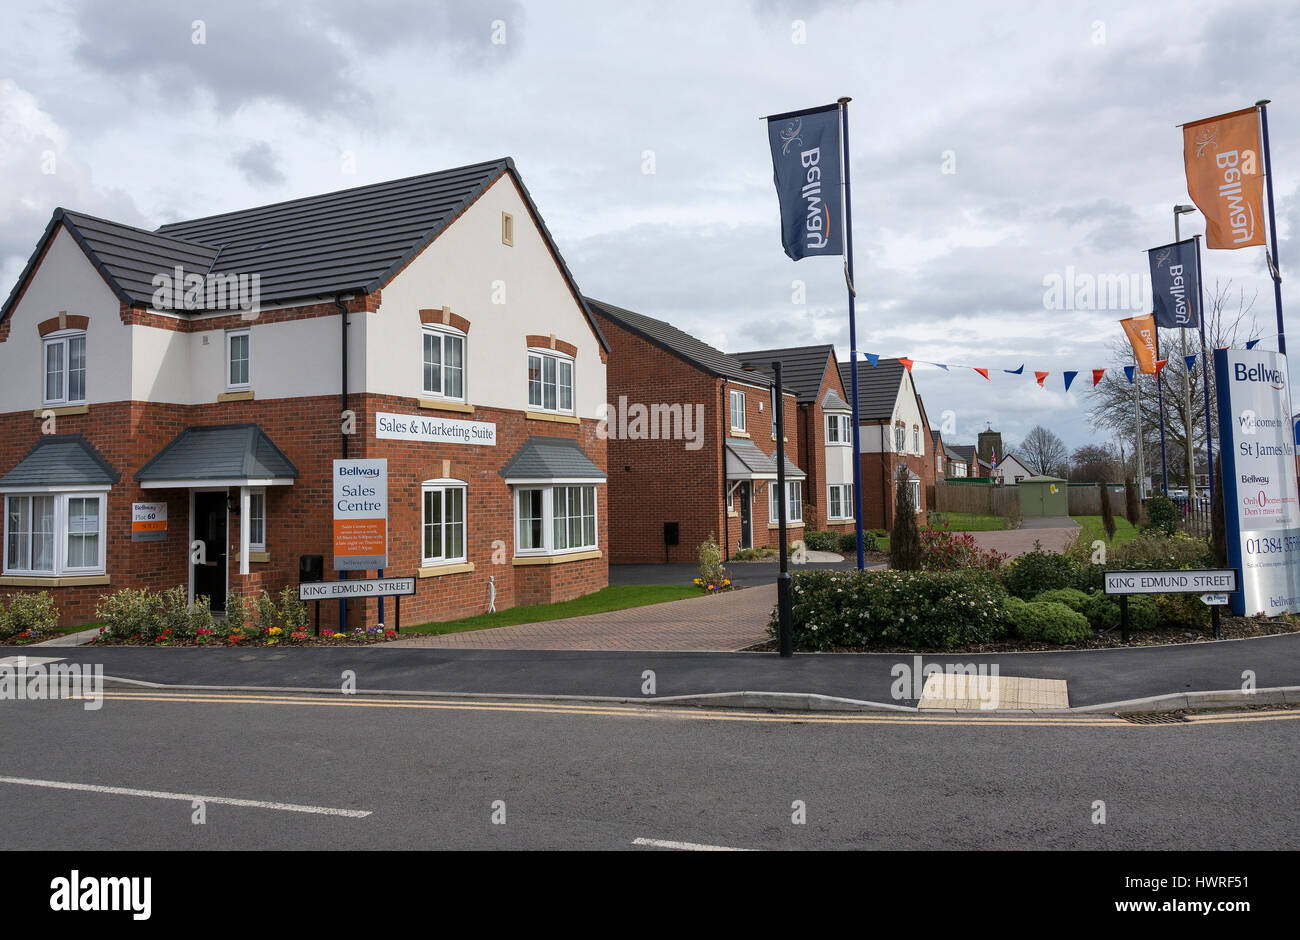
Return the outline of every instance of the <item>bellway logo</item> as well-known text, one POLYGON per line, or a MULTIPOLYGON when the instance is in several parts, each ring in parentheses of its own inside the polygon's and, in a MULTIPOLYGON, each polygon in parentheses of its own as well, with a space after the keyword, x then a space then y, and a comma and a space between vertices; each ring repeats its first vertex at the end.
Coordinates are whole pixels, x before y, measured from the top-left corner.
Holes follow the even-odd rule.
POLYGON ((1234 380, 1238 382, 1251 382, 1267 384, 1276 391, 1283 391, 1286 387, 1286 376, 1282 370, 1266 368, 1262 365, 1248 366, 1243 363, 1234 363, 1234 380))
POLYGON ((820 157, 820 147, 799 153, 801 164, 806 170, 805 183, 801 190, 801 194, 806 203, 805 238, 807 246, 811 249, 820 249, 827 245, 830 226, 829 209, 822 197, 820 157))
POLYGON ((63 912, 82 911, 130 911, 135 921, 149 920, 151 913, 152 878, 148 877, 97 877, 81 876, 80 871, 73 869, 68 878, 60 877, 51 880, 50 910, 63 912))

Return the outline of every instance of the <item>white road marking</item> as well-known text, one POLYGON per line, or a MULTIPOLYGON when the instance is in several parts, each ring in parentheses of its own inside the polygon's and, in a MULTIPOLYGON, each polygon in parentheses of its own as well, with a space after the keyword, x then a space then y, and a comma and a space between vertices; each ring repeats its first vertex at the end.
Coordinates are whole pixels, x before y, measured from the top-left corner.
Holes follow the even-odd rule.
POLYGON ((0 783, 4 783, 54 789, 69 790, 190 802, 198 801, 215 804, 353 818, 363 818, 371 815, 372 811, 342 809, 337 808, 204 795, 179 793, 25 778, 0 776, 0 783))
POLYGON ((42 665, 47 663, 63 661, 63 658, 57 657, 25 656, 9 656, 0 658, 0 665, 7 665, 15 667, 22 666, 42 665))
POLYGON ((686 851, 727 851, 746 852, 755 850, 748 849, 677 841, 653 839, 639 837, 633 840, 633 845, 645 846, 686 851))

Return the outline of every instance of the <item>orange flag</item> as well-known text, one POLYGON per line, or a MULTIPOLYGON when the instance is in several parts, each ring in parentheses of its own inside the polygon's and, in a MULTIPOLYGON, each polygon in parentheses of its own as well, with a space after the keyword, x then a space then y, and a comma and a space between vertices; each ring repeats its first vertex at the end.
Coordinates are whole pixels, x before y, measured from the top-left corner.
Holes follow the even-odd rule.
POLYGON ((1139 370, 1142 374, 1156 374, 1155 357, 1156 328, 1153 313, 1119 320, 1132 346, 1138 362, 1139 370))
POLYGON ((900 357, 898 361, 903 364, 906 370, 910 373, 911 370, 914 363, 914 361, 907 358, 900 357))
POLYGON ((972 367, 974 371, 983 376, 987 380, 992 381, 989 377, 989 372, 987 368, 972 367))
POLYGON ((1035 375, 1037 383, 1040 387, 1044 387, 1044 382, 1050 373, 1045 371, 1035 371, 1035 375))
POLYGON ((1206 243, 1208 249, 1234 249, 1265 244, 1262 157, 1257 109, 1253 107, 1183 125, 1185 169, 1189 194, 1207 220, 1206 243))
POLYGON ((1101 380, 1106 370, 1104 368, 1100 369, 1092 369, 1093 385, 1095 388, 1101 380))

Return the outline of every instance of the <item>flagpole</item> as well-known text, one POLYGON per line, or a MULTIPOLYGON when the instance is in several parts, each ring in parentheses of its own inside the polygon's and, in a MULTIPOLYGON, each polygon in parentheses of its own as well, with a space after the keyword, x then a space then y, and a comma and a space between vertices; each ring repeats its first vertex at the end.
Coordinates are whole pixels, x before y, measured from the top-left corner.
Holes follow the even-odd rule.
MULTIPOLYGON (((1165 430, 1165 416, 1163 404, 1163 392, 1162 371, 1157 364, 1155 379, 1157 381, 1160 424, 1161 451, 1162 485, 1161 495, 1167 496, 1168 489, 1167 478, 1167 468, 1165 430)), ((1159 327, 1156 323, 1153 327, 1155 338, 1155 359, 1158 364, 1160 359, 1159 338, 1159 327)))
POLYGON ((1264 165, 1269 221, 1269 246, 1272 253, 1270 274, 1274 282, 1279 351, 1285 356, 1286 346, 1284 333, 1280 265, 1278 258, 1276 223, 1267 112, 1268 98, 1256 102, 1260 117, 1262 133, 1262 143, 1264 154, 1264 165))
MULTIPOLYGON (((851 398, 853 429, 853 488, 857 567, 860 571, 865 569, 861 483, 861 433, 859 415, 858 380, 858 353, 856 339, 855 295, 852 238, 850 164, 847 119, 847 109, 851 98, 846 96, 838 99, 841 118, 842 156, 842 207, 844 220, 845 266, 847 285, 851 356, 851 398)), ((882 453, 884 443, 882 430, 882 453)))
POLYGON ((1134 383, 1135 414, 1137 433, 1136 453, 1138 467, 1137 480, 1139 499, 1144 499, 1146 495, 1145 486, 1145 468, 1143 438, 1143 431, 1140 398, 1140 366, 1134 349, 1134 383))
POLYGON ((1196 234, 1197 268, 1198 283, 1197 284, 1199 311, 1203 392, 1206 422, 1207 475, 1209 487, 1209 496, 1213 499, 1215 482, 1214 475, 1214 458, 1212 444, 1212 432, 1211 411, 1209 391, 1205 326, 1206 312, 1204 304, 1203 283, 1201 268, 1201 236, 1196 234))

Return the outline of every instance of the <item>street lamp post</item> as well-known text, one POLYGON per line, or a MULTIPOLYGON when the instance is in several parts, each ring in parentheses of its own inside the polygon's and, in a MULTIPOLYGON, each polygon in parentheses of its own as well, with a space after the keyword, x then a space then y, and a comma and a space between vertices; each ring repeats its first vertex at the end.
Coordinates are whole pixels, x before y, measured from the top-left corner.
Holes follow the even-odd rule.
MULTIPOLYGON (((771 399, 774 411, 773 420, 776 441, 777 487, 778 534, 779 540, 779 570, 777 584, 778 634, 779 655, 786 659, 793 655, 792 603, 791 578, 788 568, 787 503, 783 393, 783 367, 780 359, 771 363, 774 376, 771 399)), ((752 370, 760 368, 759 364, 746 361, 741 364, 743 369, 752 370)))

